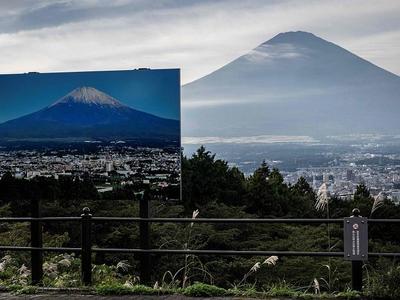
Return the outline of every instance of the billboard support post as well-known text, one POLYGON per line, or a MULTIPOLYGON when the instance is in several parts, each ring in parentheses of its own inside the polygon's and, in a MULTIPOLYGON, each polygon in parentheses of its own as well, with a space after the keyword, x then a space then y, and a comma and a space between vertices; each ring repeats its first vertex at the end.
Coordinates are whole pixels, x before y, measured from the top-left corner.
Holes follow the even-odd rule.
POLYGON ((91 229, 92 216, 88 207, 85 207, 81 216, 81 227, 82 225, 81 232, 81 264, 82 280, 83 284, 87 285, 91 285, 92 281, 92 267, 91 260, 92 252, 91 229))
MULTIPOLYGON (((141 220, 139 225, 140 235, 140 248, 144 250, 150 249, 149 226, 149 222, 143 219, 149 219, 149 203, 148 198, 145 191, 140 193, 136 194, 139 199, 139 212, 141 220)), ((140 281, 144 284, 150 284, 150 255, 147 253, 140 253, 140 281)))
MULTIPOLYGON (((31 232, 31 247, 36 248, 40 248, 31 250, 31 270, 32 274, 31 279, 33 285, 41 284, 43 277, 43 253, 39 250, 43 247, 42 232, 42 223, 38 220, 32 220, 30 228, 31 232)), ((40 205, 40 199, 35 199, 31 201, 31 218, 41 218, 40 205)))

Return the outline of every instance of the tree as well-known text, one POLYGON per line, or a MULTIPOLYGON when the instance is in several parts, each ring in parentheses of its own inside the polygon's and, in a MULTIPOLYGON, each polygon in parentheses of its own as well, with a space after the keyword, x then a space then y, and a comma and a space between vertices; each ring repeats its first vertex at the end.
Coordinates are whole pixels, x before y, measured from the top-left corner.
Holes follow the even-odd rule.
POLYGON ((276 213, 276 207, 274 207, 271 185, 270 187, 269 181, 270 171, 265 161, 263 161, 261 165, 248 180, 247 188, 248 192, 246 198, 246 202, 247 208, 250 213, 255 213, 262 217, 267 216, 274 216, 276 213))
POLYGON ((289 206, 289 212, 290 216, 297 217, 311 217, 316 215, 314 207, 316 199, 316 195, 312 188, 309 184, 304 177, 300 177, 296 183, 290 187, 289 206))
POLYGON ((224 197, 224 193, 233 186, 227 183, 231 180, 240 180, 240 176, 236 171, 230 170, 226 161, 215 158, 215 154, 211 154, 211 152, 206 150, 202 145, 190 159, 183 158, 182 163, 182 167, 183 201, 187 211, 199 208, 214 200, 219 200, 224 197))
POLYGON ((366 185, 362 183, 358 185, 354 194, 353 205, 353 207, 356 207, 360 209, 360 212, 362 216, 369 216, 371 212, 372 207, 374 200, 371 196, 370 192, 366 185))
POLYGON ((218 202, 222 202, 230 206, 241 206, 245 205, 244 196, 246 193, 245 175, 237 168, 233 167, 234 168, 229 168, 224 176, 225 180, 224 185, 218 192, 218 202))

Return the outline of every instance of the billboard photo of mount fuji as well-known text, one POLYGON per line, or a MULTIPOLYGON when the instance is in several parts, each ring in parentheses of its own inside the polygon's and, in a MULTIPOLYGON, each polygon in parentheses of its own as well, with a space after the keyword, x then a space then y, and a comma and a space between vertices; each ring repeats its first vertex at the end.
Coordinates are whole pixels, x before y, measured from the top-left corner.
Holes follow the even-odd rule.
POLYGON ((90 72, 44 74, 32 73, 17 75, 0 75, 0 81, 1 93, 0 98, 2 109, 0 116, 0 141, 21 141, 55 139, 62 139, 66 141, 92 140, 107 141, 118 140, 135 141, 141 144, 141 139, 166 145, 179 145, 180 135, 179 70, 138 70, 130 71, 90 72))
POLYGON ((37 177, 87 179, 93 182, 100 193, 112 192, 121 188, 127 189, 142 190, 150 185, 155 190, 160 192, 159 197, 179 198, 180 180, 180 69, 138 69, 123 71, 79 72, 61 73, 33 73, 0 75, 0 177, 8 173, 16 178, 31 180, 37 177))

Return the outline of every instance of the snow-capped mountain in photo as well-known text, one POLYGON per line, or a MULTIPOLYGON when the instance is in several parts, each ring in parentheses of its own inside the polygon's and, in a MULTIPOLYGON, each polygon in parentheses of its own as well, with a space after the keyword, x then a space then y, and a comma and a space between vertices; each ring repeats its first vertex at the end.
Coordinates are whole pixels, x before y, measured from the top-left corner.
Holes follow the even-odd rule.
POLYGON ((107 140, 112 140, 118 138, 138 139, 136 138, 161 139, 168 138, 175 139, 179 139, 180 132, 179 125, 179 121, 170 119, 161 118, 145 112, 133 109, 107 94, 92 87, 78 87, 52 104, 38 111, 0 124, 0 137, 4 139, 39 138, 95 138, 107 140))

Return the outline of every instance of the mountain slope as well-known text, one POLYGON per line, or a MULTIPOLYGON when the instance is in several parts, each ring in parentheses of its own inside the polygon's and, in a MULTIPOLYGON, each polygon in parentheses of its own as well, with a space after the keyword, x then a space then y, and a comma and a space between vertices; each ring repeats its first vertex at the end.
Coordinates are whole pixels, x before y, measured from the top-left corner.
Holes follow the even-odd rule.
POLYGON ((179 121, 161 118, 147 113, 130 108, 112 97, 102 92, 90 87, 81 87, 74 90, 51 105, 41 110, 4 123, 0 125, 0 138, 7 139, 40 138, 92 138, 110 140, 118 138, 148 138, 161 139, 166 138, 177 139, 179 136, 179 121))
POLYGON ((306 32, 289 32, 280 34, 218 70, 183 87, 182 93, 183 101, 183 136, 248 136, 269 134, 276 135, 306 135, 317 137, 355 133, 378 133, 395 134, 400 133, 398 118, 400 111, 400 77, 384 70, 338 46, 306 32))

